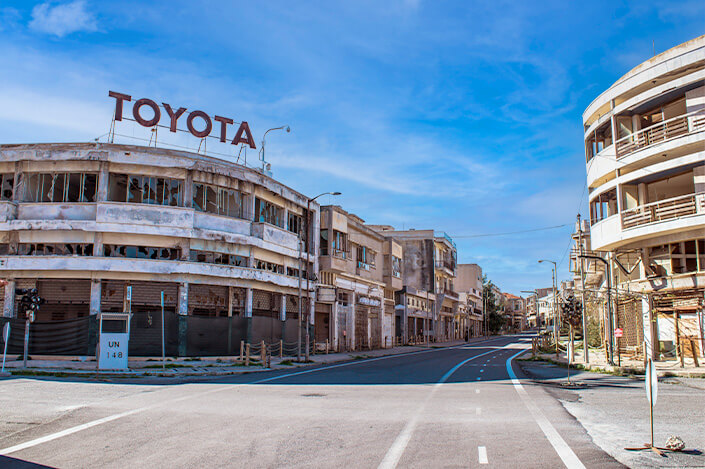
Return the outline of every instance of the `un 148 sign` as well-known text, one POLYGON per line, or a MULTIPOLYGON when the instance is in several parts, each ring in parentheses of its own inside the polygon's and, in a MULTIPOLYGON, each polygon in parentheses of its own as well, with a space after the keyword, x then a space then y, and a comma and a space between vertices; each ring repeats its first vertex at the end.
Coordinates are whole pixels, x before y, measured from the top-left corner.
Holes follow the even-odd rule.
POLYGON ((128 339, 127 334, 121 333, 102 333, 100 337, 100 346, 99 369, 117 370, 128 368, 128 339))

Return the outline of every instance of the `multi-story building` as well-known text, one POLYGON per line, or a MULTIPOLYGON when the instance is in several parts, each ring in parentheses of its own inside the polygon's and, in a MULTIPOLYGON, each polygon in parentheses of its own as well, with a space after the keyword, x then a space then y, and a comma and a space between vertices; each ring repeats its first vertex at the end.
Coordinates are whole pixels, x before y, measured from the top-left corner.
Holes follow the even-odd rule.
POLYGON ((7 319, 16 315, 16 288, 36 288, 47 303, 42 305, 32 337, 35 353, 92 354, 95 347, 95 316, 101 312, 132 311, 130 354, 160 354, 161 307, 163 302, 168 355, 228 354, 238 349, 241 341, 297 341, 300 306, 304 320, 313 319, 312 302, 304 301, 314 293, 314 282, 303 281, 302 272, 317 273, 318 204, 310 203, 311 213, 306 213, 308 198, 254 169, 215 158, 177 150, 101 143, 0 145, 0 172, 2 180, 0 207, 0 275, 10 282, 4 291, 3 314, 7 319), (54 345, 41 348, 40 337, 48 337, 54 345), (299 287, 304 288, 299 306, 299 287))
POLYGON ((504 293, 505 301, 505 314, 508 320, 508 325, 511 329, 520 331, 525 329, 526 325, 526 308, 525 299, 509 293, 504 293))
POLYGON ((363 220, 337 206, 323 206, 321 210, 319 295, 316 304, 315 338, 319 342, 328 339, 336 350, 353 350, 363 348, 377 348, 392 345, 394 326, 393 292, 402 288, 402 246, 365 225, 363 220))
POLYGON ((554 321, 554 314, 556 311, 554 300, 554 288, 540 288, 536 290, 536 295, 538 300, 537 313, 537 327, 543 327, 553 325, 554 321))
POLYGON ((403 289, 396 304, 407 307, 397 307, 398 322, 400 320, 400 335, 406 340, 421 328, 422 336, 429 335, 435 340, 443 340, 461 336, 461 331, 456 325, 459 298, 453 284, 455 278, 457 253, 454 242, 447 234, 435 232, 431 230, 395 230, 389 225, 370 225, 370 228, 400 243, 403 248, 403 289), (409 301, 422 306, 418 308, 408 308, 409 301))
POLYGON ((460 297, 460 303, 464 305, 467 312, 468 320, 467 329, 469 337, 476 337, 482 335, 484 315, 482 293, 483 288, 482 277, 482 268, 477 264, 457 264, 457 274, 455 282, 455 287, 460 297))
POLYGON ((689 346, 691 340, 699 344, 699 354, 704 350, 702 301, 705 288, 705 35, 662 53, 639 65, 618 80, 591 103, 583 114, 590 213, 590 243, 593 250, 607 252, 606 263, 594 259, 595 270, 607 270, 617 293, 610 300, 616 302, 616 314, 610 319, 612 327, 623 327, 621 346, 639 351, 645 343, 650 356, 655 359, 678 356, 678 345, 689 346))
POLYGON ((537 327, 538 323, 538 312, 537 295, 532 293, 526 300, 526 328, 532 328, 537 327))

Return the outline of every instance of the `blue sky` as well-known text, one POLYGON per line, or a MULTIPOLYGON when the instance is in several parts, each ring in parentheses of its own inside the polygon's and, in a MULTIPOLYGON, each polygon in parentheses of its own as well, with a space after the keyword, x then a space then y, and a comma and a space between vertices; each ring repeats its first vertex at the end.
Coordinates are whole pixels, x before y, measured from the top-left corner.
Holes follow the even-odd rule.
POLYGON ((566 277, 570 227, 505 236, 471 237, 573 223, 578 210, 586 214, 585 174, 581 125, 581 112, 602 91, 623 74, 652 55, 652 40, 657 53, 705 33, 705 2, 698 1, 484 2, 433 2, 420 0, 332 2, 119 1, 5 1, 0 4, 0 143, 91 140, 107 132, 115 102, 106 95, 111 90, 248 121, 258 142, 266 129, 289 123, 292 133, 269 133, 267 155, 276 178, 307 195, 340 190, 344 195, 321 202, 339 204, 371 223, 446 231, 457 240, 459 262, 477 262, 502 290, 514 293, 550 284, 550 268, 536 262, 540 257, 561 262, 559 277, 566 277))

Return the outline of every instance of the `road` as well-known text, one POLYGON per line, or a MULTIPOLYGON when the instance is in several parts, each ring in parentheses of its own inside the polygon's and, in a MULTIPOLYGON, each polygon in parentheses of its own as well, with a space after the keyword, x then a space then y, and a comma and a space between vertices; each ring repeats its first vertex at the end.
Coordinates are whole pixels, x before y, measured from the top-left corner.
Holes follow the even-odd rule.
POLYGON ((247 374, 180 384, 157 384, 101 382, 17 378, 0 381, 0 466, 30 467, 336 467, 390 468, 399 467, 622 467, 593 443, 583 428, 543 388, 523 379, 518 366, 509 367, 510 359, 529 346, 529 336, 505 336, 457 347, 425 350, 412 353, 311 368, 247 374))

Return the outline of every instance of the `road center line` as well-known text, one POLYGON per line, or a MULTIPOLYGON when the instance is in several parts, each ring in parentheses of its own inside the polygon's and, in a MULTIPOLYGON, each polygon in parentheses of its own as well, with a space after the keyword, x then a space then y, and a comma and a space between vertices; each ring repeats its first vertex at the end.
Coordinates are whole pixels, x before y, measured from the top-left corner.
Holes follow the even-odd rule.
MULTIPOLYGON (((246 385, 263 383, 277 379, 347 366, 368 362, 417 354, 430 352, 434 352, 462 347, 462 345, 437 349, 423 350, 356 361, 349 362, 286 374, 254 381, 247 383, 230 384, 210 390, 173 399, 115 414, 98 419, 57 432, 6 448, 0 449, 0 455, 7 455, 51 441, 100 425, 114 421, 127 416, 133 415, 158 407, 195 397, 199 397, 213 393, 223 391, 234 387, 246 385)), ((485 341, 477 342, 479 344, 497 339, 489 339, 485 341)))
POLYGON ((506 367, 514 387, 535 420, 567 468, 574 469, 585 469, 585 467, 570 447, 560 435, 543 413, 537 405, 531 398, 523 387, 513 371, 511 363, 513 359, 527 350, 523 349, 510 357, 506 361, 506 367))
POLYGON ((452 374, 465 364, 471 361, 491 353, 496 353, 496 349, 466 359, 457 364, 441 377, 412 418, 407 423, 397 437, 387 452, 384 458, 377 469, 395 469, 412 436, 414 430, 427 404, 438 389, 449 379, 452 374))

